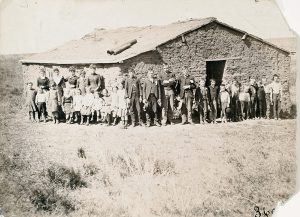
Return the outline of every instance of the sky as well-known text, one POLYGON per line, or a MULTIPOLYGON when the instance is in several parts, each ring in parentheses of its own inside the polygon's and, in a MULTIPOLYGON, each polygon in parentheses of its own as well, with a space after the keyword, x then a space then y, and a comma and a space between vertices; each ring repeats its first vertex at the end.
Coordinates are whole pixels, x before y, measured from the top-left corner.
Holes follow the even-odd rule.
POLYGON ((43 52, 54 48, 70 40, 77 39, 90 32, 95 28, 115 28, 123 26, 131 26, 160 25, 193 18, 215 17, 219 20, 233 26, 263 38, 284 37, 289 37, 293 36, 280 11, 274 0, 239 0, 126 0, 16 0, 0 0, 0 54, 34 53, 39 52, 43 52))

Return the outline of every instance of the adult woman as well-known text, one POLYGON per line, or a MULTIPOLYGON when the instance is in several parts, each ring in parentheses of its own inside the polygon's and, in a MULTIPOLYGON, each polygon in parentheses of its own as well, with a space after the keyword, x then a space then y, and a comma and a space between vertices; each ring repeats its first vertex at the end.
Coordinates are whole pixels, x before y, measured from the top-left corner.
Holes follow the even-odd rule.
POLYGON ((54 72, 53 75, 51 82, 52 83, 54 83, 56 87, 56 89, 58 92, 59 101, 61 102, 61 99, 63 95, 63 88, 67 87, 65 85, 65 81, 64 77, 60 75, 59 70, 60 69, 56 68, 52 71, 54 72))
POLYGON ((46 73, 44 68, 41 68, 40 71, 40 75, 37 79, 37 87, 47 91, 49 90, 50 82, 49 78, 46 77, 46 73))

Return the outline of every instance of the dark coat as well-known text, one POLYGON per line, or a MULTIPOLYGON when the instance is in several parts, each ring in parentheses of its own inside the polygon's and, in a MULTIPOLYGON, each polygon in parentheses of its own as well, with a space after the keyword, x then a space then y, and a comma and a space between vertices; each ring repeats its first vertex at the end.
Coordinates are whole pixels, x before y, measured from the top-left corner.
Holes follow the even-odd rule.
POLYGON ((154 95, 155 95, 157 99, 161 99, 161 87, 160 82, 156 79, 155 78, 153 83, 149 80, 151 79, 146 78, 144 81, 143 88, 143 99, 149 100, 148 99, 149 97, 152 89, 153 89, 154 95))
POLYGON ((184 98, 187 93, 187 96, 193 97, 193 91, 196 87, 195 81, 194 77, 193 77, 189 75, 190 76, 185 77, 183 76, 179 79, 180 89, 180 98, 184 98), (184 89, 184 85, 185 87, 186 85, 190 85, 190 87, 186 89, 184 89))
POLYGON ((132 96, 133 86, 137 87, 136 88, 137 94, 140 98, 141 94, 142 91, 141 88, 140 80, 139 79, 135 77, 136 78, 127 78, 125 81, 125 97, 127 98, 131 98, 132 96))

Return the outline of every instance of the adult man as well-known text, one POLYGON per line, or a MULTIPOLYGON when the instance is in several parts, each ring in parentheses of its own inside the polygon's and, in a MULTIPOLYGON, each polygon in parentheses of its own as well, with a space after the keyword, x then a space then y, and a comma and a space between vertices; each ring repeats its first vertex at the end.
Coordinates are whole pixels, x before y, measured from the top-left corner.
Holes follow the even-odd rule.
POLYGON ((147 125, 145 126, 150 127, 151 125, 151 116, 154 116, 154 124, 157 126, 161 126, 158 121, 158 104, 161 104, 161 88, 160 84, 157 79, 154 78, 153 70, 150 68, 148 71, 147 77, 144 81, 142 95, 143 93, 143 102, 146 106, 147 107, 146 112, 147 125))
POLYGON ((215 124, 216 122, 218 108, 219 90, 218 86, 216 86, 216 82, 215 79, 210 79, 210 85, 208 88, 209 95, 208 93, 209 104, 211 109, 211 113, 212 123, 215 124))
POLYGON ((256 118, 257 106, 257 86, 256 82, 254 78, 250 78, 250 102, 251 114, 250 114, 252 119, 255 119, 256 118))
POLYGON ((267 84, 267 80, 264 76, 264 78, 262 78, 262 82, 265 92, 265 98, 266 102, 264 103, 266 103, 264 108, 266 109, 263 111, 266 116, 267 119, 270 119, 270 115, 271 105, 273 104, 272 101, 273 101, 272 98, 272 93, 271 95, 272 91, 271 84, 267 84))
POLYGON ((174 124, 173 119, 174 102, 175 90, 175 86, 176 82, 175 80, 175 76, 170 70, 168 65, 164 63, 163 67, 163 71, 159 77, 163 86, 162 93, 162 119, 163 117, 162 123, 164 127, 165 125, 166 127, 168 120, 172 126, 174 124))
POLYGON ((196 88, 195 79, 191 76, 186 68, 184 68, 182 72, 184 74, 183 75, 180 79, 180 99, 183 101, 181 110, 182 116, 182 124, 189 123, 193 125, 194 125, 194 123, 192 119, 192 113, 193 95, 194 97, 193 90, 196 88))
POLYGON ((133 70, 129 70, 128 77, 125 81, 125 97, 129 99, 130 101, 130 114, 132 123, 132 127, 135 127, 137 124, 142 125, 143 125, 141 118, 140 102, 142 101, 142 97, 140 80, 136 77, 135 73, 133 70), (138 119, 137 120, 136 122, 136 115, 138 119))
POLYGON ((105 87, 104 77, 97 74, 96 73, 96 65, 92 64, 91 64, 89 68, 91 70, 91 74, 87 77, 88 86, 90 86, 92 92, 101 92, 105 87))
POLYGON ((279 116, 280 110, 281 112, 281 108, 282 90, 282 86, 280 82, 279 81, 279 76, 275 74, 274 74, 273 78, 273 82, 271 83, 272 93, 273 104, 274 118, 276 120, 280 120, 279 116))

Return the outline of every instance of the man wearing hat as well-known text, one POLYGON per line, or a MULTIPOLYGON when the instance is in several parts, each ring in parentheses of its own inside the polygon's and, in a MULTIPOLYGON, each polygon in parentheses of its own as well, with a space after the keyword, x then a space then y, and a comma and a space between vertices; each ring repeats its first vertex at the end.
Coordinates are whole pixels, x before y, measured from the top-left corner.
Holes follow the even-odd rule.
POLYGON ((174 105, 175 85, 176 83, 175 76, 170 70, 168 65, 167 64, 163 64, 163 71, 160 76, 160 79, 163 87, 162 92, 162 119, 163 117, 162 124, 166 127, 168 120, 172 126, 174 124, 173 119, 173 115, 172 113, 174 109, 174 105))
POLYGON ((92 92, 100 92, 105 88, 105 84, 104 77, 96 73, 96 65, 92 64, 91 63, 90 67, 91 73, 88 77, 87 82, 88 82, 88 86, 90 86, 92 92))
POLYGON ((125 97, 129 99, 130 101, 130 113, 132 124, 133 128, 134 127, 138 124, 142 126, 143 124, 141 118, 140 102, 142 101, 142 97, 140 80, 136 77, 135 72, 131 69, 130 69, 128 75, 129 73, 129 77, 125 80, 125 97), (136 117, 138 118, 136 121, 136 117))

